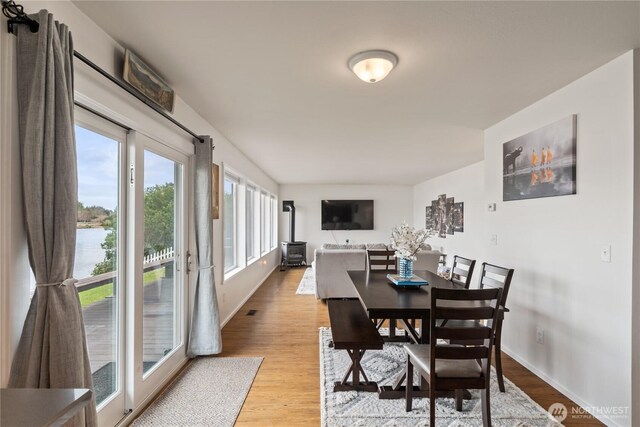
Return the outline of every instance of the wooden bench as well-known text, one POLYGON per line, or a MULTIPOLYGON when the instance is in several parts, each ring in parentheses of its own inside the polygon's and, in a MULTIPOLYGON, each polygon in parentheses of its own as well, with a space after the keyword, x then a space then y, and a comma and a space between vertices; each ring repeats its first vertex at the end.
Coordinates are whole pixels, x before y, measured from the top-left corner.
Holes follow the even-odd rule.
POLYGON ((350 357, 352 362, 342 380, 334 384, 334 391, 348 391, 352 390, 363 391, 378 391, 377 383, 369 381, 360 363, 366 350, 383 349, 383 340, 377 331, 375 326, 369 318, 359 300, 328 300, 328 307, 334 348, 338 350, 346 350, 350 357), (359 381, 361 374, 364 382, 359 381), (352 375, 351 382, 346 381, 352 375))

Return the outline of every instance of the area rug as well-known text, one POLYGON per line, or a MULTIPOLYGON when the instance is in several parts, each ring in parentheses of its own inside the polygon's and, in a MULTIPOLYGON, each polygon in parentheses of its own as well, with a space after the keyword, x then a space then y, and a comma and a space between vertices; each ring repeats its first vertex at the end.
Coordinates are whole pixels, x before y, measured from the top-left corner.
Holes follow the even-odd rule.
POLYGON ((301 295, 316 295, 316 282, 314 273, 313 268, 309 267, 305 271, 303 276, 297 289, 296 294, 301 295))
POLYGON ((240 411, 263 359, 259 357, 208 357, 195 359, 191 364, 165 391, 162 395, 133 422, 132 426, 203 426, 215 426, 220 427, 233 426, 240 411))
MULTIPOLYGON (((406 413, 404 399, 380 400, 375 392, 333 392, 334 381, 340 381, 350 362, 346 351, 329 348, 331 333, 329 328, 320 328, 321 425, 325 427, 362 426, 372 427, 383 426, 412 427, 429 425, 429 403, 427 398, 414 398, 413 403, 413 411, 406 413)), ((494 370, 491 380, 491 416, 493 425, 507 427, 520 426, 560 426, 551 415, 512 383, 505 378, 506 393, 499 392, 494 370)), ((362 362, 363 367, 370 381, 376 381, 380 385, 391 384, 396 375, 405 369, 406 355, 401 343, 385 343, 383 350, 366 352, 362 362)), ((442 427, 482 426, 480 391, 471 391, 473 399, 464 401, 462 412, 456 412, 454 398, 439 398, 436 402, 436 426, 442 427)), ((418 383, 417 375, 414 380, 414 384, 418 383)))

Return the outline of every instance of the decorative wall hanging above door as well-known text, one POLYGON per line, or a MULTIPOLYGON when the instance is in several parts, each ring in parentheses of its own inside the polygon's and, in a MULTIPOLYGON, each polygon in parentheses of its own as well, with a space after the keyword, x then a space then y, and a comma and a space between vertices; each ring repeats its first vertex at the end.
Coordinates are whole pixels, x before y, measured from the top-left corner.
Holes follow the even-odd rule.
POLYGON ((125 50, 125 56, 123 78, 127 82, 142 94, 149 99, 165 110, 172 113, 174 108, 175 92, 166 82, 136 55, 129 50, 125 50))

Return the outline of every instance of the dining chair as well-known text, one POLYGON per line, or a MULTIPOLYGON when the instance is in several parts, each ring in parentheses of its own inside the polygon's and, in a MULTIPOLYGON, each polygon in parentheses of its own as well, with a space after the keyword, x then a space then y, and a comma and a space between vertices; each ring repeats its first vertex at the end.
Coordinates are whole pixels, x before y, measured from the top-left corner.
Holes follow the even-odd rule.
MULTIPOLYGON (((398 265, 394 250, 378 249, 367 249, 367 271, 382 271, 391 274, 397 273, 398 265)), ((397 325, 397 319, 389 319, 389 339, 391 340, 395 339, 395 332, 397 325)), ((374 319, 377 330, 381 327, 385 319, 374 319)))
POLYGON ((476 262, 476 260, 466 258, 456 255, 454 258, 451 274, 451 281, 456 284, 463 286, 468 289, 470 285, 473 272, 476 262))
MULTIPOLYGON (((484 289, 493 288, 502 289, 499 312, 494 339, 495 365, 497 378, 500 392, 505 392, 502 364, 501 343, 502 328, 504 319, 504 313, 508 310, 506 306, 510 286, 515 269, 511 269, 495 265, 489 264, 485 262, 482 266, 479 284, 479 289, 484 289)), ((460 327, 470 322, 467 320, 456 320, 450 326, 453 327, 460 327)), ((465 340, 454 340, 451 344, 460 344, 473 345, 477 342, 465 340)))
POLYGON ((462 397, 465 389, 481 389, 481 400, 483 427, 491 426, 490 395, 491 353, 499 309, 499 303, 503 291, 499 288, 472 290, 435 288, 431 290, 430 327, 430 344, 404 344, 407 355, 406 376, 407 380, 406 391, 406 412, 412 411, 413 373, 415 368, 429 384, 430 425, 435 426, 436 398, 439 393, 454 391, 457 411, 462 410, 462 397), (441 319, 450 320, 471 320, 469 324, 462 327, 451 327, 449 322, 446 327, 438 325, 441 319), (467 339, 480 340, 482 344, 474 346, 456 345, 446 342, 454 339, 467 339))

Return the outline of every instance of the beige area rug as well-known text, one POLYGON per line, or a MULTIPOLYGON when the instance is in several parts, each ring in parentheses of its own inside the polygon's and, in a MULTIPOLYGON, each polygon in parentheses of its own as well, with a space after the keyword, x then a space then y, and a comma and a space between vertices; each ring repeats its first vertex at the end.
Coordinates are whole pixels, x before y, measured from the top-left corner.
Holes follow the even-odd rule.
POLYGON ((172 383, 158 399, 133 422, 131 426, 194 426, 213 426, 220 427, 233 426, 246 398, 263 359, 258 357, 208 357, 195 359, 188 368, 172 383))
MULTIPOLYGON (((334 381, 340 381, 350 362, 346 351, 333 349, 328 346, 331 336, 330 328, 320 328, 321 420, 322 427, 364 426, 369 427, 393 426, 398 427, 429 426, 429 403, 427 398, 413 399, 413 411, 405 412, 405 399, 380 400, 376 392, 333 392, 334 381)), ((506 393, 500 393, 493 370, 491 381, 491 398, 492 424, 497 427, 552 426, 560 426, 550 414, 505 377, 506 393)), ((401 343, 385 343, 383 350, 366 352, 361 364, 370 380, 382 385, 389 385, 397 373, 405 370, 406 354, 401 343)), ((456 411, 454 399, 440 398, 436 400, 436 427, 465 427, 482 426, 480 398, 479 391, 471 391, 473 399, 464 401, 462 412, 456 411)), ((417 375, 413 384, 418 383, 417 375)))
POLYGON ((296 291, 296 294, 301 295, 316 295, 316 281, 313 268, 309 267, 305 270, 304 274, 296 291))

